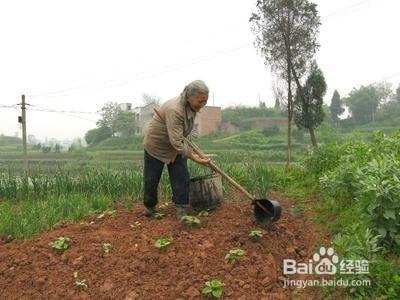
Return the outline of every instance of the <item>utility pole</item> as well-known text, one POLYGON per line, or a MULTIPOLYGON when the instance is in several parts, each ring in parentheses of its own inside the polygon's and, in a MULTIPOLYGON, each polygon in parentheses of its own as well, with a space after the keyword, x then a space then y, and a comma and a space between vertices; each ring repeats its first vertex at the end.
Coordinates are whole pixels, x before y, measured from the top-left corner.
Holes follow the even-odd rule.
POLYGON ((23 152, 24 166, 26 173, 28 169, 27 156, 27 143, 26 124, 26 105, 30 105, 25 103, 25 95, 22 95, 21 100, 21 107, 22 113, 22 117, 19 117, 18 120, 21 124, 22 122, 22 132, 23 152))

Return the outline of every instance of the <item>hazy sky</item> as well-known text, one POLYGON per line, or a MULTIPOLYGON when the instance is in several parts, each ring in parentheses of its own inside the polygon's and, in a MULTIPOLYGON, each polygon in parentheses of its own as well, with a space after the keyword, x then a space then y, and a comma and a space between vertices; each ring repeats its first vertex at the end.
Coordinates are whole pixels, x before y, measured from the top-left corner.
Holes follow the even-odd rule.
MULTIPOLYGON (((14 105, 20 102, 20 94, 26 94, 26 101, 32 105, 27 113, 28 133, 40 138, 47 137, 64 138, 83 137, 86 131, 96 127, 95 122, 99 117, 94 114, 74 114, 67 111, 97 112, 106 101, 133 102, 134 106, 139 106, 142 93, 150 93, 166 100, 180 93, 185 84, 195 79, 203 79, 210 87, 209 105, 227 106, 234 105, 257 105, 260 98, 270 106, 274 104, 271 89, 271 73, 253 46, 254 36, 250 29, 248 20, 255 7, 255 1, 209 0, 196 1, 190 0, 102 1, 98 0, 36 1, 6 0, 0 2, 0 105, 14 105), (62 113, 36 111, 42 108, 67 112, 62 113)), ((328 88, 325 102, 329 104, 334 89, 344 96, 354 87, 386 79, 396 86, 400 81, 400 42, 398 38, 400 1, 396 0, 322 0, 316 1, 322 20, 319 39, 321 46, 317 60, 326 77, 328 88)), ((17 109, 0 107, 0 133, 11 135, 21 131, 16 119, 20 113, 17 109)))

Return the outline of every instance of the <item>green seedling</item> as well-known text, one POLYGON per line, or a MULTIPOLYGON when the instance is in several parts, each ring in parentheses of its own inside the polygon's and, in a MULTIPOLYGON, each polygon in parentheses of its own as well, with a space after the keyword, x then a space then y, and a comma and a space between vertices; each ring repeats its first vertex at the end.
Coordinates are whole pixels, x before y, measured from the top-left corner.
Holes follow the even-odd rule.
POLYGON ((115 215, 116 211, 114 210, 106 210, 97 217, 98 219, 102 219, 103 218, 107 215, 112 216, 110 217, 115 217, 115 215))
POLYGON ((237 249, 231 249, 227 255, 225 256, 225 260, 228 260, 230 263, 235 264, 238 257, 240 257, 245 255, 245 251, 239 248, 235 248, 237 249))
POLYGON ((258 238, 263 236, 262 232, 258 230, 252 230, 251 232, 250 230, 249 236, 253 238, 258 238))
POLYGON ((60 250, 64 250, 68 248, 69 246, 70 238, 66 237, 58 237, 57 239, 52 242, 51 242, 47 244, 53 248, 60 250))
POLYGON ((202 290, 202 293, 207 296, 215 298, 219 298, 222 296, 223 290, 222 292, 222 287, 226 285, 218 279, 213 279, 210 281, 205 282, 204 287, 202 290))
POLYGON ((159 249, 162 249, 166 247, 172 243, 172 238, 164 238, 162 239, 158 239, 155 243, 155 247, 159 249))
POLYGON ((199 219, 197 217, 193 216, 190 216, 186 215, 188 216, 183 216, 181 219, 181 221, 188 225, 197 225, 201 223, 199 219))
POLYGON ((112 249, 112 245, 109 243, 104 243, 103 246, 104 253, 108 254, 112 249))
POLYGON ((199 217, 208 216, 209 214, 209 212, 204 210, 202 211, 201 211, 196 215, 199 217))
POLYGON ((136 229, 140 227, 141 226, 141 222, 137 221, 136 221, 132 224, 130 224, 130 226, 131 228, 136 229))
POLYGON ((165 215, 165 214, 158 212, 154 214, 155 219, 159 219, 158 220, 162 219, 165 215))
POLYGON ((87 288, 86 280, 84 279, 79 279, 78 276, 78 272, 74 272, 73 275, 73 276, 75 279, 76 288, 80 291, 88 289, 87 288))

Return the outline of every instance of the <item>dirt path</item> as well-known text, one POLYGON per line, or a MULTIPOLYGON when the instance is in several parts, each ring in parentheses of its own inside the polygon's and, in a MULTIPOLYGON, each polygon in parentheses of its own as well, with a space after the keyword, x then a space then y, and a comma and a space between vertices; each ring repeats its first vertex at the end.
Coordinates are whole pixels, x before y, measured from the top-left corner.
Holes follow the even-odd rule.
POLYGON ((225 283, 222 299, 318 299, 317 293, 309 290, 283 289, 282 260, 288 258, 304 261, 311 256, 315 249, 315 244, 324 243, 321 239, 325 239, 322 233, 315 232, 309 222, 301 216, 289 214, 291 201, 275 193, 283 207, 284 213, 280 221, 269 230, 259 228, 254 221, 251 206, 246 202, 242 204, 225 203, 206 217, 201 217, 201 226, 191 228, 175 221, 173 207, 161 209, 167 215, 161 220, 138 217, 142 205, 135 206, 133 210, 118 209, 114 215, 106 215, 100 219, 95 216, 86 217, 83 221, 96 223, 89 225, 82 225, 78 223, 62 224, 52 231, 40 234, 30 241, 17 240, 8 243, 0 242, 0 299, 191 299, 206 299, 200 292, 205 281, 217 278, 225 283), (47 244, 62 235, 71 238, 70 247, 63 252, 52 248, 47 244), (242 248, 247 254, 232 265, 223 260, 226 254, 232 248, 242 248), (173 243, 161 251, 154 246, 155 240, 166 237, 173 237, 173 243), (73 274, 77 270, 79 279, 86 279, 87 291, 77 291, 73 274), (264 236, 254 241, 248 235, 251 229, 260 229, 264 236), (112 249, 109 254, 104 254, 103 243, 111 243, 112 249), (137 220, 142 225, 135 229, 129 226, 137 220))

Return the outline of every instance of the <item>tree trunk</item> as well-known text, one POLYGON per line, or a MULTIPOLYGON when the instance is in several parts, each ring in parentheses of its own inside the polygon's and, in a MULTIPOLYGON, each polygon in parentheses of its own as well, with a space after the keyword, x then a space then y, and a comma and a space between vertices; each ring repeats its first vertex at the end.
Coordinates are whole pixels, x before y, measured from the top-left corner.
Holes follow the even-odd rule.
POLYGON ((318 145, 316 140, 315 133, 313 128, 310 128, 309 131, 311 139, 312 144, 315 150, 318 148, 318 145))
POLYGON ((288 112, 288 141, 287 156, 286 169, 288 169, 290 168, 291 156, 291 125, 293 108, 292 107, 292 99, 291 80, 291 71, 289 67, 288 68, 288 94, 288 100, 287 104, 288 112))

